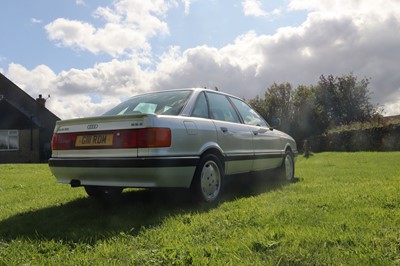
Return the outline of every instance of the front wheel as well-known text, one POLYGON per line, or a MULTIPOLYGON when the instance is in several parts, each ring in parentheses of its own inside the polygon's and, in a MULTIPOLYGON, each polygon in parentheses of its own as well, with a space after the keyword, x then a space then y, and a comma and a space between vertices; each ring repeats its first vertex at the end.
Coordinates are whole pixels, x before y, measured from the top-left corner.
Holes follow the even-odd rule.
POLYGON ((86 193, 91 197, 101 199, 108 199, 115 198, 121 195, 123 188, 119 187, 96 186, 84 186, 86 193))
POLYGON ((212 154, 207 154, 201 158, 195 172, 193 182, 191 188, 194 195, 198 201, 207 202, 211 202, 216 200, 220 195, 222 189, 223 179, 224 174, 222 164, 220 160, 216 155, 212 154))
POLYGON ((286 151, 281 166, 278 168, 277 173, 278 177, 280 180, 289 182, 294 181, 295 166, 294 161, 294 157, 291 151, 286 151))

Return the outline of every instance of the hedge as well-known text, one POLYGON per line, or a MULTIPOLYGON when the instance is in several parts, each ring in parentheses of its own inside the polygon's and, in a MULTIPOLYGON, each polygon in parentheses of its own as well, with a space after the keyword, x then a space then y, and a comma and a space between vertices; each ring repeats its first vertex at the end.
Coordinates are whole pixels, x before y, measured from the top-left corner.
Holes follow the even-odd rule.
POLYGON ((387 126, 353 130, 349 130, 338 132, 334 132, 319 136, 315 136, 308 138, 309 147, 312 152, 335 151, 346 151, 350 152, 357 151, 400 151, 400 124, 392 124, 387 126))

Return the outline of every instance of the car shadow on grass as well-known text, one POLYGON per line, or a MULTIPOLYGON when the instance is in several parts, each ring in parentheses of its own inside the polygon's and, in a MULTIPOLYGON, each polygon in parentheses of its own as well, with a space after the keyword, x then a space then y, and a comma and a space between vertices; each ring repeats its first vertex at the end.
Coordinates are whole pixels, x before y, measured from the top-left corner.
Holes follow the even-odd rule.
POLYGON ((90 198, 80 198, 67 203, 15 215, 0 222, 0 241, 9 241, 17 239, 29 239, 50 240, 94 244, 100 240, 108 239, 122 233, 135 236, 144 228, 150 228, 160 225, 166 217, 172 217, 176 215, 188 213, 201 213, 217 207, 221 204, 243 198, 257 195, 281 188, 287 183, 278 182, 269 177, 241 176, 227 178, 222 197, 217 203, 207 204, 199 204, 192 201, 188 190, 176 189, 167 189, 131 190, 123 193, 120 198, 110 201, 101 201, 90 198))

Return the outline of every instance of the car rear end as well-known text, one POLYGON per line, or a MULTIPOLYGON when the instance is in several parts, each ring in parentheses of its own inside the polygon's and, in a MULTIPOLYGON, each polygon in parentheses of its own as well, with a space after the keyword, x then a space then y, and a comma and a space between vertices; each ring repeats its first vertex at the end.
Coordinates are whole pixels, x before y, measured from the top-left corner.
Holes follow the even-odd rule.
POLYGON ((137 114, 133 115, 121 115, 65 120, 57 122, 52 140, 52 157, 49 161, 50 169, 59 182, 69 184, 73 186, 100 186, 123 187, 189 187, 198 160, 196 156, 185 155, 176 144, 180 138, 180 134, 184 131, 178 117, 159 116, 150 114, 137 114))

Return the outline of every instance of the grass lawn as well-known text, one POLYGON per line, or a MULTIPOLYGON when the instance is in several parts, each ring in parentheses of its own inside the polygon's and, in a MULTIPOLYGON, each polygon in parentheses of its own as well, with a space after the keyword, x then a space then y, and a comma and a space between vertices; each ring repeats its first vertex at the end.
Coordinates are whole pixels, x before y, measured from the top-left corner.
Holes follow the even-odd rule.
POLYGON ((248 182, 244 182, 249 177, 241 177, 240 182, 230 182, 220 203, 212 206, 189 203, 186 196, 177 190, 131 190, 124 193, 120 200, 113 202, 99 202, 88 198, 82 188, 73 188, 56 183, 46 164, 0 165, 0 265, 258 265, 400 265, 400 152, 360 152, 356 153, 326 153, 316 154, 308 159, 299 157, 296 167, 297 183, 281 184, 270 178, 253 178, 248 182))

